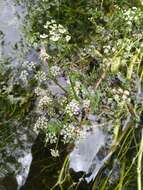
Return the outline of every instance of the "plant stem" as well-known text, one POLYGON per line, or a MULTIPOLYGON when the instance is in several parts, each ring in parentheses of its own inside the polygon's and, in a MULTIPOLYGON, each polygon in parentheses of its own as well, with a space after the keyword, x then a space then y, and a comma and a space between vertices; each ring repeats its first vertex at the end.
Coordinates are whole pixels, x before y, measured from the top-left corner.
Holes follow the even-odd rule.
POLYGON ((122 190, 123 186, 124 177, 125 167, 125 162, 123 162, 121 170, 121 174, 119 183, 119 187, 118 190, 122 190))
POLYGON ((138 190, 141 190, 142 189, 141 176, 141 169, 142 163, 143 149, 143 130, 142 128, 141 135, 141 140, 139 150, 139 152, 137 164, 137 178, 138 190))
POLYGON ((62 179, 64 174, 65 169, 68 163, 68 156, 67 156, 64 161, 62 168, 59 175, 57 183, 49 190, 53 190, 58 186, 59 186, 61 190, 63 190, 62 185, 62 184, 64 181, 64 179, 62 179))

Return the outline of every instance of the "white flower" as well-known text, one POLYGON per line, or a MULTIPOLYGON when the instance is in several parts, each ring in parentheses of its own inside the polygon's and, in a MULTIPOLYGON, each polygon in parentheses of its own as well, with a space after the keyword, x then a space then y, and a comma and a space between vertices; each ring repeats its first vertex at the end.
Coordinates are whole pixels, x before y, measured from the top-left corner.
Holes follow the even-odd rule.
POLYGON ((118 92, 122 94, 123 93, 123 89, 119 88, 118 91, 118 92))
POLYGON ((132 7, 132 10, 136 11, 137 9, 137 7, 132 7))
POLYGON ((51 19, 51 24, 53 24, 57 22, 53 19, 51 19))
POLYGON ((61 38, 60 34, 53 34, 50 38, 50 40, 55 42, 59 40, 61 38))
POLYGON ((61 70, 60 67, 56 66, 52 66, 50 69, 51 74, 55 77, 60 75, 61 74, 61 70))
POLYGON ((25 70, 23 70, 20 75, 20 79, 25 83, 27 84, 28 82, 28 75, 29 75, 27 71, 25 70))
POLYGON ((35 77, 36 79, 37 80, 41 83, 46 81, 47 79, 46 73, 42 71, 38 71, 35 77))
POLYGON ((31 71, 36 68, 36 63, 32 61, 31 62, 27 61, 24 61, 22 64, 23 67, 28 70, 31 71))
POLYGON ((115 95, 117 92, 118 91, 114 88, 113 87, 112 91, 115 95))
POLYGON ((75 84, 75 86, 78 90, 81 86, 81 82, 80 81, 76 81, 75 84))
POLYGON ((130 96, 128 95, 130 94, 128 90, 125 90, 124 93, 126 96, 130 96))
POLYGON ((117 50, 116 49, 115 47, 112 47, 112 51, 113 53, 117 50))
POLYGON ((41 89, 42 88, 39 87, 35 88, 34 93, 38 96, 42 95, 41 94, 41 89))
POLYGON ((55 144, 56 143, 58 139, 55 133, 51 133, 49 132, 47 133, 46 134, 45 140, 46 144, 48 143, 53 144, 55 144))
POLYGON ((41 109, 43 109, 48 106, 52 104, 52 98, 48 97, 49 96, 45 96, 41 98, 39 102, 38 107, 41 109))
POLYGON ((59 23, 58 28, 59 32, 62 34, 66 33, 68 31, 60 24, 59 23))
POLYGON ((109 45, 107 46, 102 47, 104 48, 104 53, 107 54, 108 54, 111 48, 109 45))
POLYGON ((45 29, 49 29, 48 28, 51 23, 50 21, 47 21, 45 25, 44 26, 45 29))
POLYGON ((55 157, 59 157, 59 151, 58 150, 50 149, 51 153, 52 156, 55 157))
MULTIPOLYGON (((49 28, 50 40, 54 42, 56 42, 63 38, 64 36, 62 35, 67 34, 68 34, 67 30, 60 24, 57 24, 55 20, 51 20, 51 22, 48 21, 46 24, 45 26, 44 24, 44 28, 47 28, 45 29, 49 28)), ((65 37, 67 42, 72 38, 68 35, 66 35, 66 37, 65 37)))
POLYGON ((125 100, 127 99, 127 96, 124 94, 123 93, 122 99, 125 100))
POLYGON ((128 10, 125 10, 124 15, 128 17, 130 16, 130 10, 126 11, 128 10))
POLYGON ((66 38, 66 40, 68 43, 71 38, 71 36, 70 35, 66 35, 65 40, 66 38))
POLYGON ((35 87, 34 93, 38 96, 42 96, 46 94, 46 91, 43 89, 39 87, 37 87, 36 89, 35 87))
POLYGON ((58 27, 56 23, 52 24, 50 27, 52 32, 53 31, 57 32, 58 27))
POLYGON ((27 61, 26 61, 22 64, 27 70, 32 71, 35 69, 36 69, 36 63, 32 61, 31 62, 27 61))
POLYGON ((40 116, 42 117, 39 117, 35 124, 33 130, 34 128, 34 131, 38 134, 40 130, 42 130, 47 129, 48 123, 48 121, 46 117, 44 116, 40 116))
POLYGON ((73 125, 71 124, 67 125, 64 125, 60 133, 62 136, 62 141, 65 143, 63 144, 70 143, 74 142, 79 134, 79 129, 73 125))
POLYGON ((77 115, 80 113, 80 108, 79 104, 76 100, 72 100, 66 107, 66 111, 70 116, 77 115))
POLYGON ((49 36, 46 34, 41 34, 40 37, 41 39, 45 39, 49 36))

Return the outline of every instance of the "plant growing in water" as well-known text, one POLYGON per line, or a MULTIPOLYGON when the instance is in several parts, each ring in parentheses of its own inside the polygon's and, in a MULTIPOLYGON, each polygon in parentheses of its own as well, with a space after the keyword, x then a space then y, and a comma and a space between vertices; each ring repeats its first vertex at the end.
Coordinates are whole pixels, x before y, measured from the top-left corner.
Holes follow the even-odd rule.
MULTIPOLYGON (((33 122, 33 129, 37 135, 40 133, 44 135, 44 144, 49 147, 49 151, 53 157, 60 157, 62 150, 59 148, 61 144, 73 144, 85 136, 84 131, 93 130, 94 127, 100 127, 112 137, 112 142, 108 144, 108 151, 106 163, 100 170, 93 182, 91 189, 97 188, 101 190, 110 189, 136 189, 141 190, 143 186, 141 182, 142 176, 142 149, 143 145, 142 124, 142 82, 143 74, 142 70, 143 40, 143 21, 142 6, 139 1, 134 2, 126 1, 86 1, 84 0, 76 2, 63 0, 57 1, 44 0, 39 2, 32 8, 29 16, 32 25, 31 32, 28 37, 30 42, 34 47, 39 49, 40 64, 30 63, 24 63, 21 68, 19 75, 20 84, 25 86, 26 89, 32 89, 32 99, 35 103, 34 112, 37 120, 33 122), (113 160, 117 160, 119 164, 119 172, 116 180, 113 160), (135 171, 138 176, 133 178, 135 171)), ((68 167, 68 158, 66 158, 56 184, 52 189, 59 187, 65 190, 67 181, 69 184, 68 189, 74 189, 78 188, 79 183, 72 183, 68 167)))

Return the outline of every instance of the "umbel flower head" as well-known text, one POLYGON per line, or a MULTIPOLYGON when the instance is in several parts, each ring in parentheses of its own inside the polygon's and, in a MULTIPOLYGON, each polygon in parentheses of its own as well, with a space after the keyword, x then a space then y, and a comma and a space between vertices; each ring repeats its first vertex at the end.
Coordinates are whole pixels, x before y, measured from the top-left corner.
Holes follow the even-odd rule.
POLYGON ((67 42, 69 42, 70 38, 71 40, 71 36, 70 36, 68 31, 65 27, 60 24, 57 24, 55 20, 52 19, 52 20, 46 22, 46 24, 44 26, 45 29, 48 29, 49 33, 49 36, 46 34, 41 34, 40 37, 41 39, 45 39, 49 37, 49 39, 54 42, 59 42, 57 41, 63 40, 67 42))
POLYGON ((60 75, 61 74, 61 70, 60 67, 56 66, 52 66, 50 69, 50 73, 53 74, 51 75, 55 77, 60 75))
POLYGON ((46 141, 45 139, 46 143, 48 143, 53 144, 57 142, 58 140, 58 139, 55 133, 49 133, 51 132, 47 133, 46 134, 46 141))
POLYGON ((38 106, 41 110, 42 109, 49 107, 48 106, 52 104, 52 98, 51 98, 47 96, 43 96, 40 100, 38 106))
POLYGON ((25 70, 23 70, 20 75, 20 79, 24 82, 27 83, 28 81, 28 75, 29 75, 27 71, 25 70))
POLYGON ((40 83, 45 82, 47 79, 46 73, 42 71, 38 71, 36 75, 35 76, 36 80, 40 83))
POLYGON ((76 115, 74 116, 79 115, 80 111, 80 106, 78 102, 78 100, 77 102, 74 98, 66 107, 66 112, 71 116, 76 115))
POLYGON ((59 157, 59 151, 54 149, 50 149, 51 153, 52 156, 55 157, 59 157))
POLYGON ((77 138, 80 134, 80 129, 74 125, 72 124, 67 124, 69 125, 64 125, 60 133, 61 136, 62 134, 62 140, 64 143, 65 144, 69 143, 73 143, 77 138))
POLYGON ((47 129, 48 123, 48 121, 46 117, 44 116, 40 116, 42 117, 39 117, 34 126, 34 131, 38 134, 40 130, 42 130, 47 129))

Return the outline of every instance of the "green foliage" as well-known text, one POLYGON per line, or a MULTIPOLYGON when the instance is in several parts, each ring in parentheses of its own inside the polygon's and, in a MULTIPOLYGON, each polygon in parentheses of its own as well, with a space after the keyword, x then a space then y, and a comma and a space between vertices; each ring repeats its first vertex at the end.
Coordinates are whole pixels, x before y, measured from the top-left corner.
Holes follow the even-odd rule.
MULTIPOLYGON (((143 153, 138 148, 143 146, 140 142, 140 117, 142 110, 142 83, 143 73, 142 69, 143 43, 143 21, 142 6, 140 1, 128 0, 121 1, 117 0, 102 1, 86 0, 69 1, 65 0, 42 0, 35 3, 34 6, 29 6, 29 13, 28 17, 31 23, 31 29, 28 35, 29 41, 34 46, 39 49, 39 56, 41 60, 40 65, 31 71, 35 74, 28 75, 25 68, 17 74, 23 77, 12 84, 8 82, 13 79, 13 74, 9 69, 5 72, 3 68, 0 77, 1 93, 0 100, 2 109, 0 117, 4 123, 8 119, 21 119, 30 113, 30 109, 34 105, 38 114, 38 120, 33 124, 35 132, 40 132, 44 134, 46 143, 52 144, 52 155, 54 149, 55 157, 58 156, 57 150, 61 143, 72 144, 81 134, 82 129, 86 126, 93 127, 93 121, 89 120, 89 115, 96 116, 98 120, 98 124, 103 126, 103 129, 111 134, 113 138, 109 153, 112 157, 107 162, 108 177, 105 173, 105 168, 101 168, 101 172, 97 175, 93 185, 93 190, 98 186, 100 190, 111 189, 137 189, 140 186, 140 174, 136 168, 141 164, 140 159, 143 153), (114 159, 119 161, 120 168, 120 172, 117 179, 112 181, 114 178, 114 159), (137 170, 138 180, 138 187, 136 183, 137 179, 132 177, 137 170), (52 91, 54 87, 58 88, 58 92, 52 91), (27 86, 23 87, 22 79, 27 86), (60 81, 64 79, 64 84, 60 81), (110 128, 106 127, 110 123, 110 128)), ((62 168, 57 184, 62 190, 62 184, 60 180, 63 176, 66 182, 66 177, 70 173, 63 174, 64 168, 62 168)))
MULTIPOLYGON (((30 10, 29 18, 32 26, 29 35, 29 40, 35 46, 44 48, 44 57, 41 58, 42 64, 46 65, 48 60, 48 69, 53 71, 52 67, 55 65, 62 70, 61 76, 66 78, 69 84, 63 88, 54 72, 47 76, 47 80, 51 80, 63 90, 65 94, 63 99, 55 97, 49 93, 48 95, 54 100, 49 110, 60 114, 60 118, 55 114, 51 117, 56 116, 56 121, 50 120, 49 124, 45 123, 49 130, 44 133, 49 135, 50 133, 58 136, 58 139, 54 136, 55 141, 59 140, 60 133, 63 134, 63 130, 68 129, 68 127, 64 128, 66 123, 70 124, 69 130, 72 124, 78 126, 91 125, 91 123, 87 118, 88 113, 96 116, 101 124, 105 123, 104 130, 112 134, 114 143, 111 147, 111 152, 115 158, 119 161, 121 168, 117 181, 114 178, 114 165, 111 158, 108 162, 107 167, 110 175, 106 176, 104 172, 97 176, 93 185, 93 189, 98 186, 100 190, 111 189, 137 189, 136 178, 132 178, 137 166, 138 148, 140 141, 139 137, 140 129, 135 127, 139 121, 142 105, 139 95, 140 87, 143 75, 142 68, 142 56, 143 50, 142 46, 143 36, 142 32, 143 28, 142 3, 138 0, 125 0, 121 1, 117 0, 102 1, 86 0, 71 1, 63 0, 58 1, 48 0, 43 0, 36 3, 30 10), (84 100, 90 100, 90 105, 82 116, 80 121, 77 115, 72 114, 71 104, 82 107, 84 100), (109 122, 113 124, 109 130, 105 124, 109 122), (63 33, 57 33, 61 26, 63 33), (68 34, 70 38, 65 40, 68 34), (51 38, 53 34, 54 38, 51 38), (66 108, 68 111, 66 114, 66 108)), ((58 180, 58 184, 62 190, 62 185, 58 180)), ((58 146, 56 142, 56 151, 58 146)))

